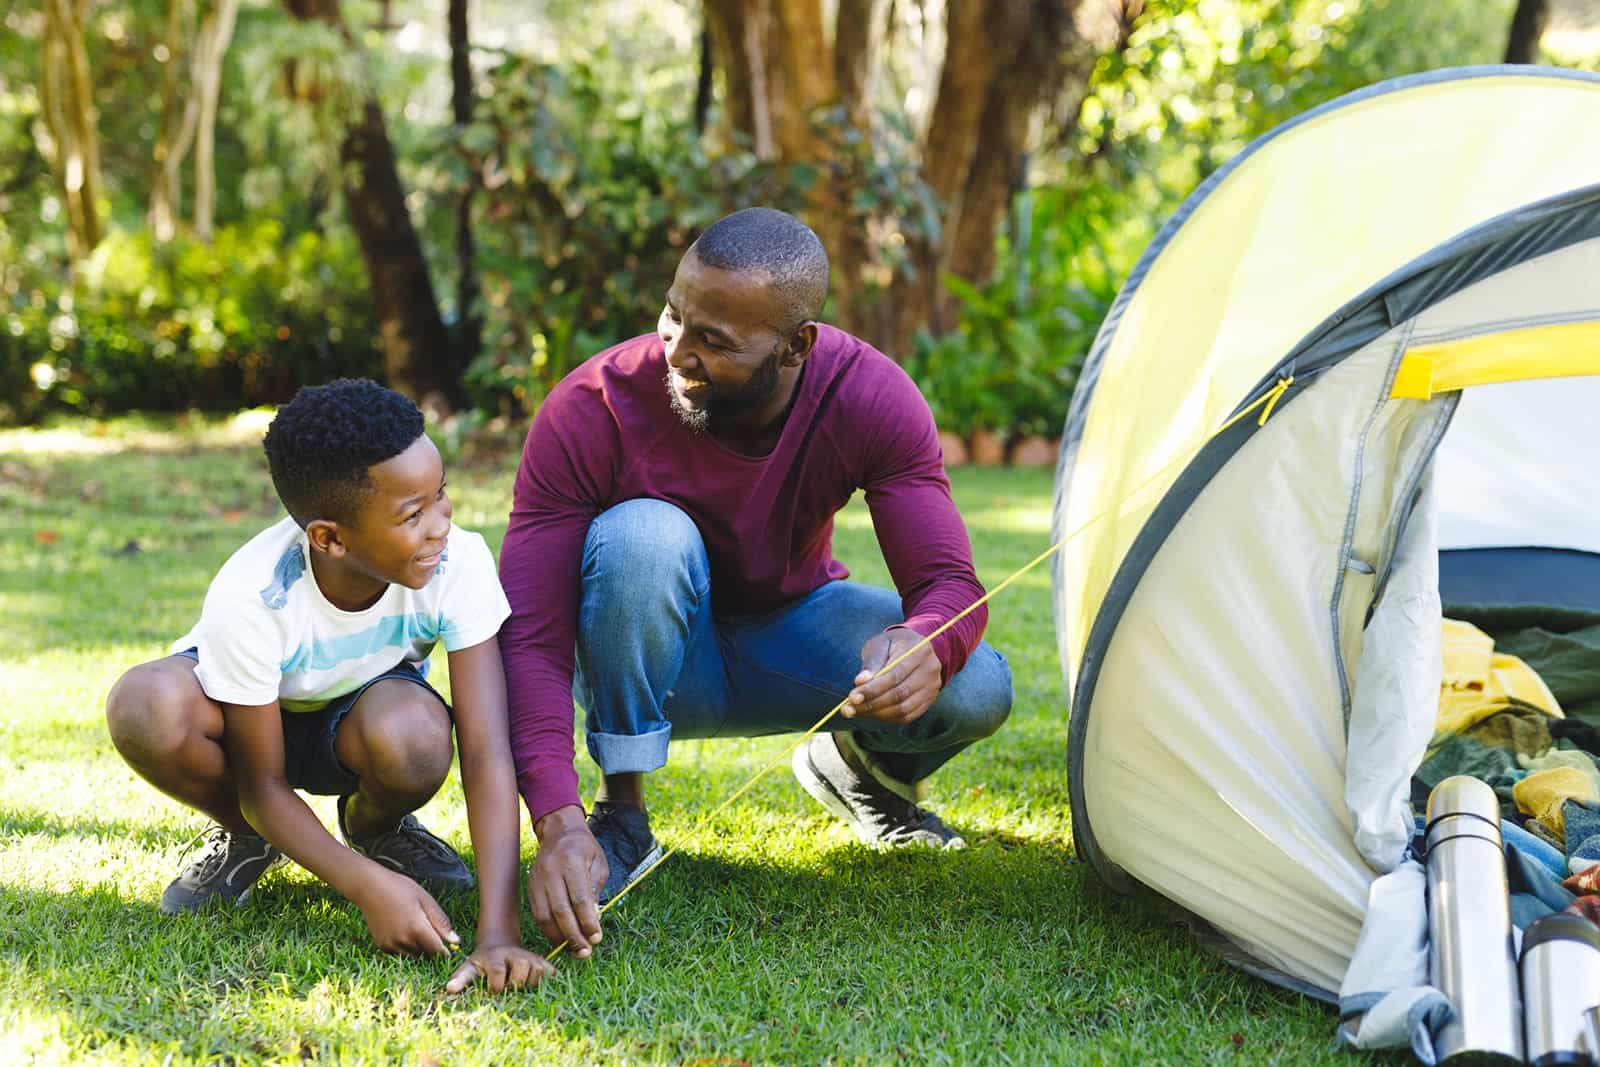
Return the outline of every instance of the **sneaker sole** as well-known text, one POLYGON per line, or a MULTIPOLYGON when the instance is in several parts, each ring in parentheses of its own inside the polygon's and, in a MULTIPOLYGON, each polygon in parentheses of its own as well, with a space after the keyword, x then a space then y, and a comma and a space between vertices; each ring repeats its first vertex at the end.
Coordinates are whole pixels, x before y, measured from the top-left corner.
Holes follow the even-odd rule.
POLYGON ((806 752, 807 746, 803 745, 795 751, 791 764, 792 772, 806 792, 849 827, 862 843, 878 851, 889 851, 908 847, 958 851, 967 847, 964 838, 957 834, 941 844, 930 842, 912 842, 894 843, 882 840, 864 829, 848 805, 832 785, 813 764, 806 752))
POLYGON ((634 866, 628 873, 621 888, 618 893, 608 896, 601 896, 597 903, 602 906, 607 904, 625 891, 638 879, 642 872, 646 870, 662 858, 663 849, 658 841, 639 863, 634 866))
POLYGON ((862 843, 879 850, 888 849, 887 845, 863 829, 853 812, 830 783, 812 763, 807 752, 809 742, 797 748, 791 762, 791 769, 796 778, 809 795, 850 828, 862 843))

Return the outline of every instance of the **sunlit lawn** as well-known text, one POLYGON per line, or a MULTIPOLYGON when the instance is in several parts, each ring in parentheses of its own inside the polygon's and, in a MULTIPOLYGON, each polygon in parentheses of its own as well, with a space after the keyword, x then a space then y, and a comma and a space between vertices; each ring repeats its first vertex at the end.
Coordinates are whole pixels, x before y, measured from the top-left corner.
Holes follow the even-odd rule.
MULTIPOLYGON (((951 855, 871 853, 825 815, 780 768, 710 827, 695 829, 700 816, 786 747, 782 739, 679 744, 651 787, 657 835, 683 850, 615 910, 593 961, 560 961, 558 977, 533 994, 440 996, 448 964, 387 959, 370 947, 357 909, 295 867, 270 875, 247 907, 200 917, 166 919, 155 904, 202 820, 158 795, 119 762, 102 731, 102 696, 121 670, 158 654, 191 623, 211 574, 237 545, 277 515, 257 446, 261 416, 229 420, 79 422, 0 434, 0 686, 0 1063, 608 1063, 612 1062, 757 1063, 1355 1063, 1330 1047, 1334 1018, 1321 1007, 1238 974, 1199 951, 1152 897, 1116 898, 1073 855, 1065 773, 1065 711, 1050 614, 1048 568, 1041 567, 995 600, 988 638, 1010 656, 1017 678, 1012 722, 935 777, 929 803, 966 832, 971 848, 951 855)), ((954 486, 972 533, 981 577, 991 587, 1048 544, 1049 473, 958 470, 954 486)), ((500 543, 515 453, 451 468, 457 521, 500 543)), ((839 521, 835 550, 861 580, 887 582, 864 509, 857 503, 839 521)), ((465 847, 467 837, 459 784, 455 780, 421 814, 432 828, 465 847)), ((473 900, 447 901, 461 931, 473 929, 473 900)), ((595 771, 581 760, 586 792, 595 771)))

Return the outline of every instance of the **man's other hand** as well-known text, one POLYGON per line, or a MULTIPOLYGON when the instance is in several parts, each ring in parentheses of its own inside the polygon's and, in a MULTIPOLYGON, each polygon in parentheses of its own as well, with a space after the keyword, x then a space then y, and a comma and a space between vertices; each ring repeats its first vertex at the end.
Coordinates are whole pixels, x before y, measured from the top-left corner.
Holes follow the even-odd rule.
POLYGON ((609 874, 605 856, 588 828, 582 809, 574 804, 546 814, 534 827, 540 846, 528 878, 527 893, 532 914, 542 933, 554 944, 567 943, 574 957, 587 958, 602 938, 597 900, 609 874))
POLYGON ((904 725, 916 720, 931 706, 941 690, 942 667, 930 643, 926 643, 893 667, 885 668, 922 641, 922 636, 904 627, 892 627, 869 639, 861 648, 862 668, 841 711, 847 717, 873 720, 892 725, 904 725))

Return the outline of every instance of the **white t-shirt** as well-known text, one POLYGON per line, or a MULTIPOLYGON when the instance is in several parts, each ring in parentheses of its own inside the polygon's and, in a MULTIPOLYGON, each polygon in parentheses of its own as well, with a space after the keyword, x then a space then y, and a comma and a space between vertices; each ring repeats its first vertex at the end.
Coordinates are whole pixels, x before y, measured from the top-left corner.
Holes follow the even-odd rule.
POLYGON ((463 650, 495 636, 510 612, 491 553, 481 535, 452 525, 441 562, 426 586, 418 591, 393 583, 373 605, 359 612, 343 611, 326 600, 311 571, 306 533, 288 516, 245 543, 221 568, 210 585, 198 624, 172 646, 172 652, 198 647, 197 677, 205 693, 217 702, 259 706, 277 699, 287 711, 313 711, 408 660, 426 672, 426 661, 436 642, 442 640, 447 651, 463 650))

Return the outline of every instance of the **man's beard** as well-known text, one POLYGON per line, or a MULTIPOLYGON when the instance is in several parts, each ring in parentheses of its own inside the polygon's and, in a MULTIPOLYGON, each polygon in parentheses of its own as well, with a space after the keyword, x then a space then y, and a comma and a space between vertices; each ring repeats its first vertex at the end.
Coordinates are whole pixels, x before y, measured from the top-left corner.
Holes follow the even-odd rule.
POLYGON ((706 399, 700 407, 691 407, 672 385, 672 371, 668 372, 665 381, 671 407, 683 423, 696 432, 705 432, 723 423, 758 409, 771 399, 779 384, 781 341, 743 385, 731 389, 711 382, 703 389, 706 399))

